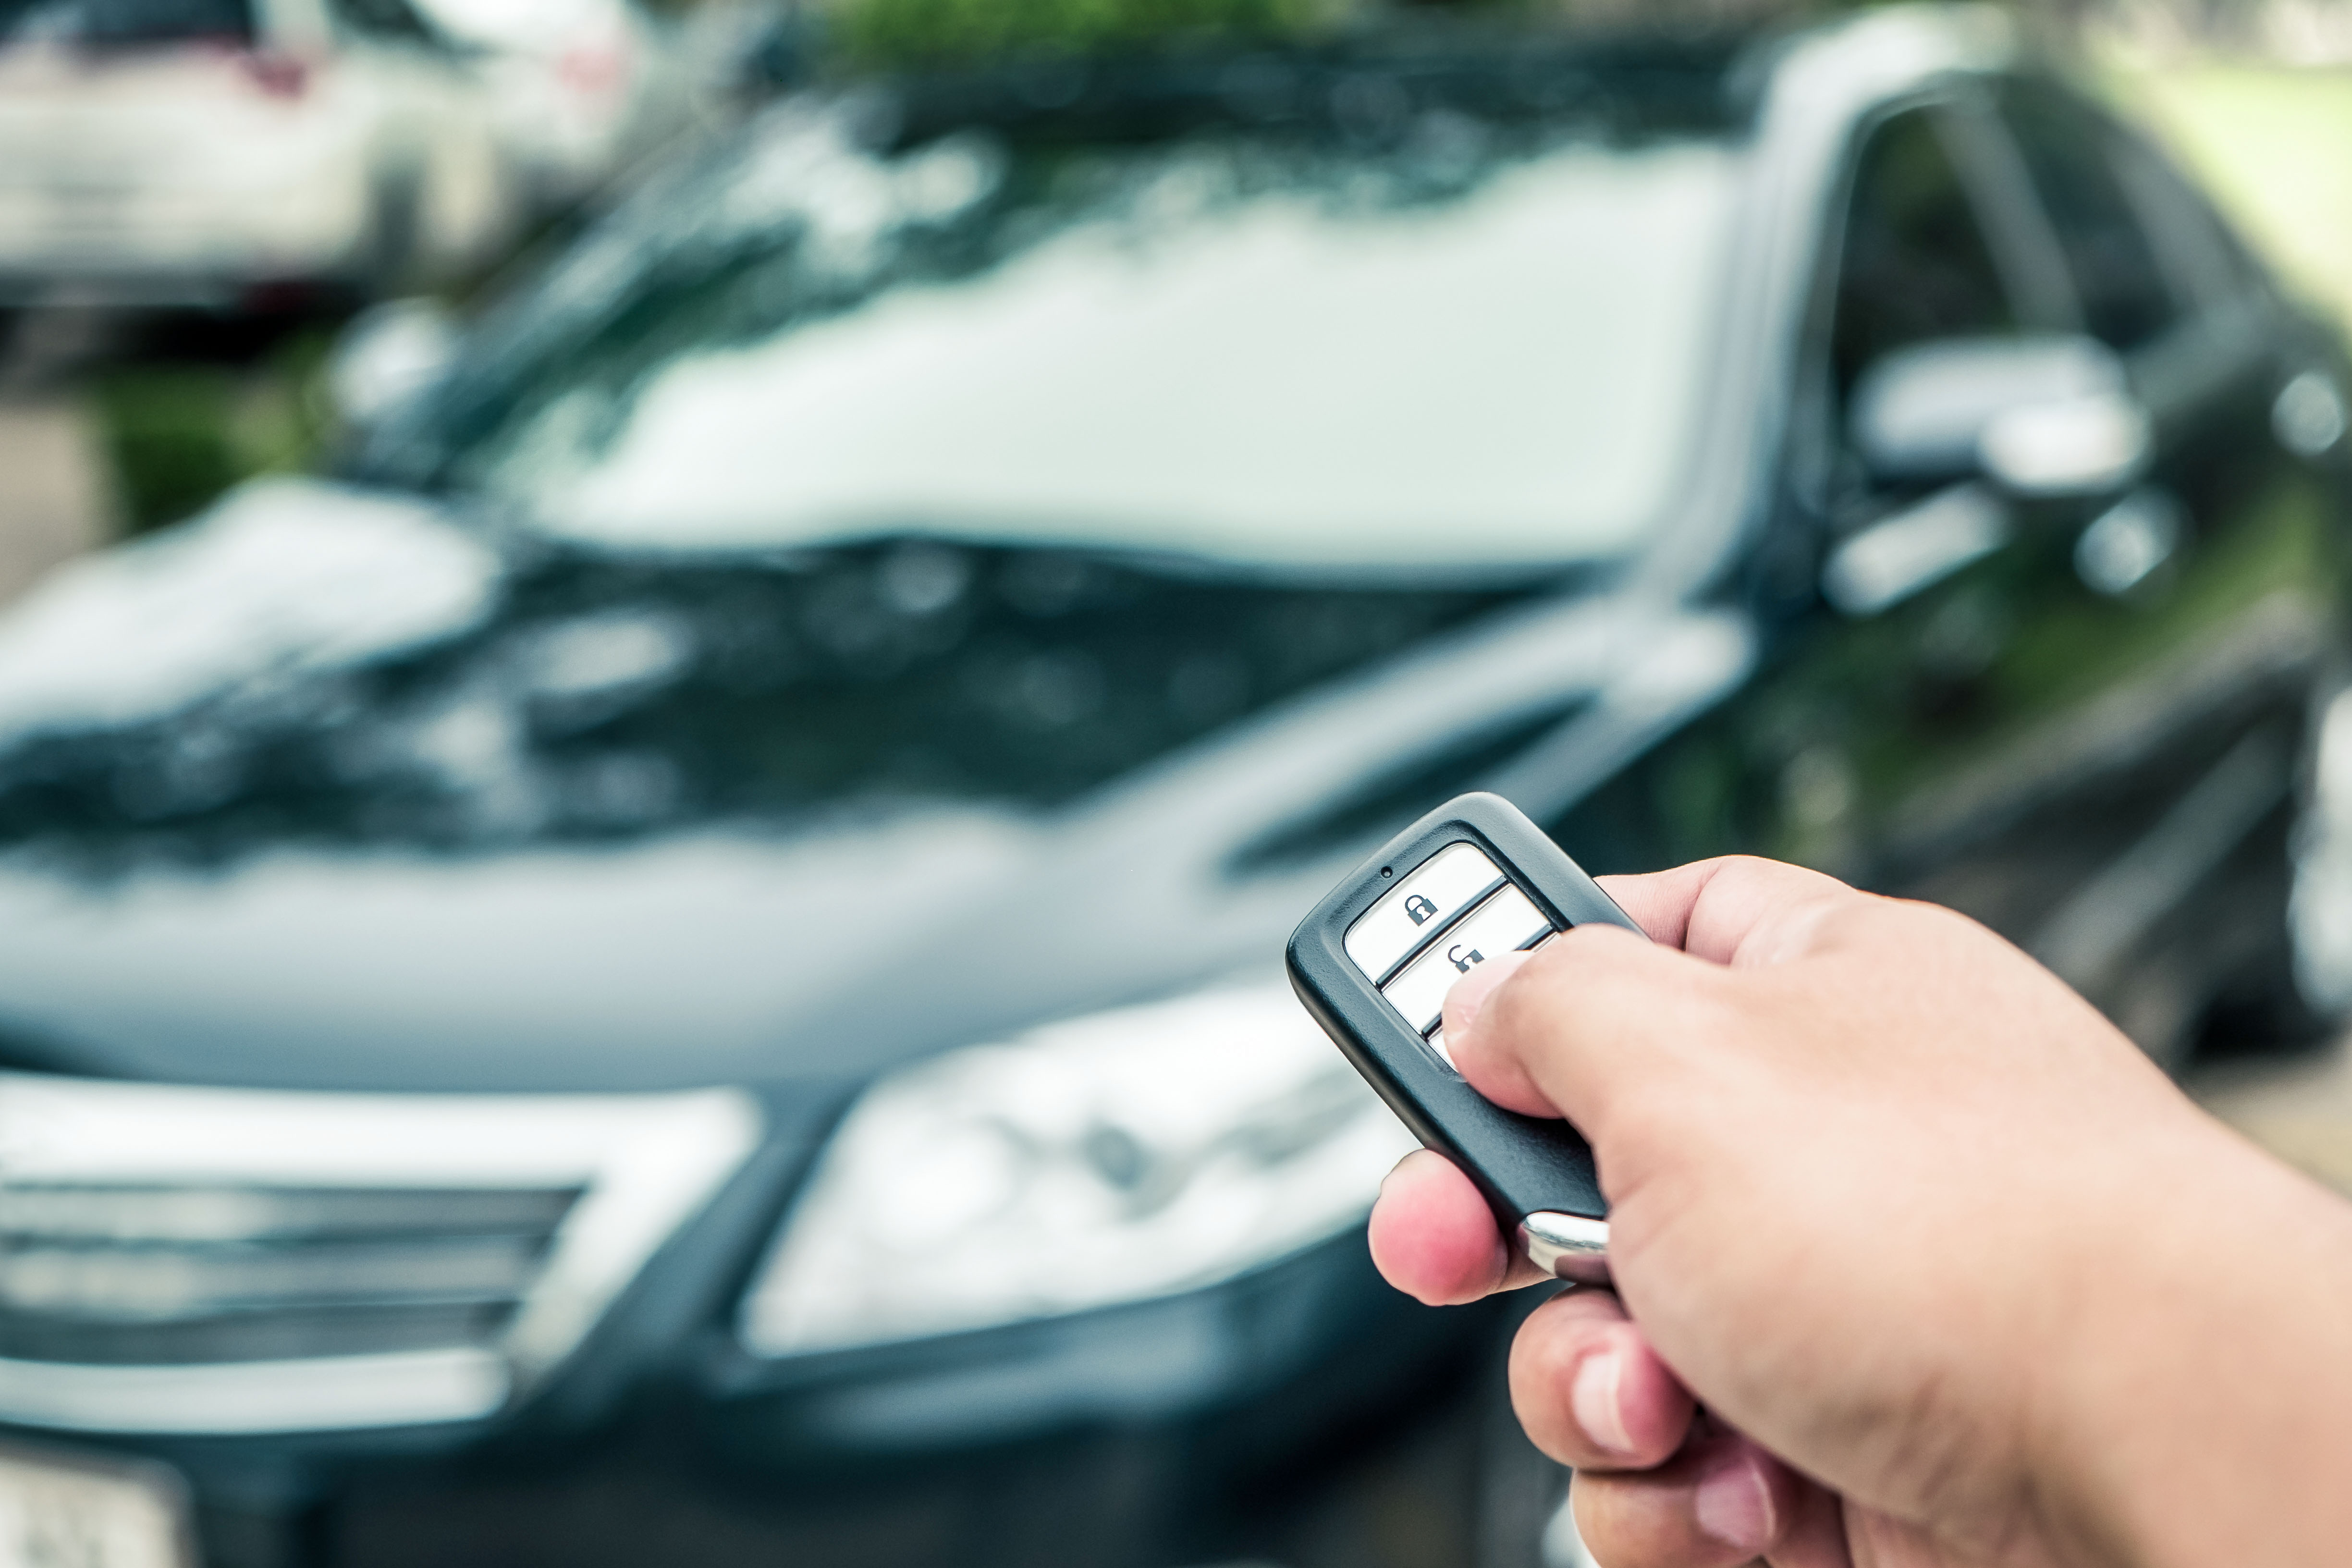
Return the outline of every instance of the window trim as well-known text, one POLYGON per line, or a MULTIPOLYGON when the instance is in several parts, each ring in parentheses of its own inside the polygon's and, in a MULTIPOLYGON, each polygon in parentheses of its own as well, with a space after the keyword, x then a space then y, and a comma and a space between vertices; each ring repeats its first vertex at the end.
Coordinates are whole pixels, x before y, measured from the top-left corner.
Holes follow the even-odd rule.
POLYGON ((1940 119, 1937 128, 1970 200, 1979 212, 1996 261, 2011 293, 2020 323, 2032 330, 2055 332, 2084 332, 2084 305, 2054 221, 2039 195, 2021 150, 1988 93, 1977 92, 1954 100, 1950 112, 1940 119))
MULTIPOLYGON (((2161 147, 2105 105, 2057 77, 2006 72, 2000 77, 2066 102, 2103 132, 2098 154, 2112 176, 2127 213, 2146 241, 2162 283, 2173 299, 2176 311, 2168 325, 2128 349, 2117 350, 2135 395, 2156 423, 2159 448, 2178 421, 2218 397, 2260 366, 2270 352, 2265 334, 2246 329, 2249 320, 2266 316, 2271 298, 2266 273, 2227 220, 2161 147), (2202 284, 2186 273, 2172 249, 2175 236, 2192 222, 2210 229, 2213 247, 2193 237, 2189 241, 2200 251, 2218 248, 2211 278, 2202 284), (2183 215, 2182 203, 2203 209, 2192 218, 2183 215)), ((2027 172, 2014 130, 1994 105, 1988 129, 2009 144, 2022 177, 2027 172)), ((2021 193, 2056 230, 2040 187, 2028 180, 2021 193)))
MULTIPOLYGON (((1855 119, 1842 146, 1801 311, 1803 348, 1793 373, 1782 490, 1813 519, 1816 531, 1825 538, 1835 531, 1839 500, 1833 489, 1844 453, 1831 347, 1858 177, 1866 151, 1887 126, 1908 113, 1927 113, 1931 132, 1951 163, 1965 200, 1974 214, 2014 313, 2022 323, 2039 325, 2026 312, 2011 269, 2010 240, 2021 246, 2020 259, 2031 266, 2032 231, 2024 228, 2005 238, 1988 212, 1982 184, 1989 165, 1972 150, 1964 153, 1946 122, 1976 108, 1990 121, 1995 113, 1979 77, 1943 79, 1885 100, 1855 119)), ((2065 284, 2067 304, 2074 307, 2072 280, 2051 230, 2049 260, 2065 284)), ((2023 193, 2044 225, 2048 223, 2030 185, 2023 193)))
MULTIPOLYGON (((2099 131, 2099 142, 2091 151, 2113 184, 2126 214, 2146 246, 2156 277, 2173 307, 2169 321, 2128 348, 2110 344, 2127 364, 2137 363, 2146 352, 2172 342, 2207 318, 2219 301, 2185 282, 2165 243, 2165 226, 2151 216, 2144 185, 2113 153, 2117 143, 2152 153, 2130 128, 2089 96, 2057 77, 2036 72, 2002 72, 1996 82, 2063 105, 2099 131)), ((1995 95, 1987 101, 1988 131, 2004 142, 2021 179, 2021 194, 2040 215, 2058 249, 2062 268, 2077 296, 2081 315, 2076 330, 2095 337, 2074 274, 2074 264, 2015 124, 1995 95)))

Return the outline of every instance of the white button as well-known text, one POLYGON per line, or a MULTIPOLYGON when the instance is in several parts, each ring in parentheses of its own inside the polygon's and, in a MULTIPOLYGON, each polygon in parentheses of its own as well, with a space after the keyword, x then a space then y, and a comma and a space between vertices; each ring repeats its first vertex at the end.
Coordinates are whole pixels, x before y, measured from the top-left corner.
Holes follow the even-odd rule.
POLYGON ((1489 858, 1469 843, 1456 843, 1431 858, 1378 901, 1350 926, 1343 941, 1348 954, 1375 984, 1428 932, 1442 926, 1494 886, 1501 875, 1489 858))
MULTIPOLYGON (((1459 1069, 1448 1048, 1445 1033, 1443 1027, 1438 1027, 1427 1034, 1425 1043, 1447 1068, 1459 1075, 1459 1069)), ((1540 949, 1551 941, 1558 933, 1552 931, 1531 945, 1529 951, 1540 949)))
POLYGON ((1552 930, 1548 921, 1517 887, 1507 887, 1475 910, 1383 988, 1383 994, 1416 1033, 1425 1036, 1440 1021, 1444 1000, 1452 984, 1479 963, 1532 943, 1552 930))

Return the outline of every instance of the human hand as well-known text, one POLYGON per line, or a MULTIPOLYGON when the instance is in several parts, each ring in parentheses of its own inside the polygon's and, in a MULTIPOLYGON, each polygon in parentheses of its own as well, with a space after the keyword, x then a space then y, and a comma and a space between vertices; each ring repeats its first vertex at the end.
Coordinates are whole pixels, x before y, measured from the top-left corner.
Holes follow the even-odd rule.
MULTIPOLYGON (((1593 1142, 1612 1206, 1611 1254, 1619 1293, 1569 1291, 1529 1316, 1513 1350, 1512 1397, 1532 1439, 1579 1474, 1579 1525, 1609 1568, 1871 1564, 2324 1561, 2352 1531, 2341 1504, 2280 1505, 2316 1456, 2352 1454, 2352 1329, 2336 1305, 2352 1287, 2352 1230, 2341 1205, 2203 1119, 2105 1019, 2023 955, 1959 915, 1857 893, 1826 878, 1767 862, 1732 859, 1610 884, 1660 946, 1595 926, 1472 973, 1448 999, 1447 1040, 1466 1078, 1496 1101, 1533 1114, 1568 1113, 1593 1142)), ((1430 1302, 1456 1301, 1529 1280, 1465 1176, 1425 1152, 1399 1166, 1372 1216, 1374 1255, 1391 1281, 1430 1302)))

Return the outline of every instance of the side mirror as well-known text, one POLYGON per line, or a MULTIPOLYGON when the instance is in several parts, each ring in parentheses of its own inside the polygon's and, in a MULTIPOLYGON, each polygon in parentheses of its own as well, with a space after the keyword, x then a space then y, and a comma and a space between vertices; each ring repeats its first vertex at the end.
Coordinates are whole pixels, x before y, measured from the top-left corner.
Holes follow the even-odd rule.
POLYGON ((456 357, 461 338, 455 318, 440 303, 425 298, 387 301, 362 311, 350 322, 333 346, 327 368, 327 386, 339 417, 352 431, 363 431, 439 379, 456 357))
POLYGON ((2129 394, 2121 363, 2106 346, 2084 336, 1942 340, 1897 351, 1871 366, 1856 384, 1848 425, 1852 443, 1874 479, 1902 485, 1936 485, 1984 477, 2021 497, 2089 495, 2119 488, 2138 475, 2151 448, 2147 414, 2129 394))

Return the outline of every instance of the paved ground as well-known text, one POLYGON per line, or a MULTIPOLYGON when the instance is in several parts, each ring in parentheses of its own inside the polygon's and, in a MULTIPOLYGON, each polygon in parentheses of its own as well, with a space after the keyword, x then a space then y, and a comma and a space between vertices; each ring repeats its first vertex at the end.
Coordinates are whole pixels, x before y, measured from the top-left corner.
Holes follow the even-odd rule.
POLYGON ((104 322, 77 313, 19 321, 0 351, 0 604, 13 599, 56 565, 112 537, 115 502, 89 403, 72 387, 72 372, 103 342, 104 322))
POLYGON ((92 548, 110 536, 111 508, 105 469, 87 407, 68 395, 0 395, 0 603, 11 600, 59 563, 92 548))

